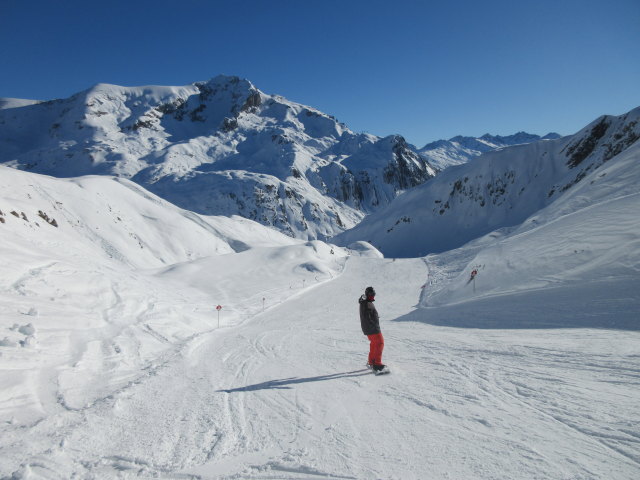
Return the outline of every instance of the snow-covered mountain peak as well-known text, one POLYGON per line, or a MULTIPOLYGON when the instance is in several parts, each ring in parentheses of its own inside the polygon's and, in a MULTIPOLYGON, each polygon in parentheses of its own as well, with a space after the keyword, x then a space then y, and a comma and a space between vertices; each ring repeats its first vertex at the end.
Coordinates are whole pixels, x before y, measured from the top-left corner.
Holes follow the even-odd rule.
POLYGON ((430 178, 435 172, 399 135, 384 139, 365 134, 355 134, 333 117, 310 107, 262 92, 249 81, 238 77, 220 75, 209 80, 180 87, 147 86, 133 87, 99 84, 66 99, 0 111, 0 162, 18 168, 60 177, 71 177, 90 174, 106 174, 128 178, 181 207, 205 214, 240 215, 277 228, 289 235, 308 239, 327 238, 354 225, 367 213, 385 205, 401 192, 430 178))
POLYGON ((255 86, 247 79, 232 75, 228 75, 220 74, 206 81, 196 82, 194 84, 199 86, 204 85, 214 90, 222 90, 227 91, 229 90, 237 92, 251 92, 257 90, 255 86))
POLYGON ((198 99, 205 107, 201 107, 203 111, 214 106, 226 105, 231 115, 236 115, 242 112, 251 111, 257 107, 262 103, 264 95, 248 80, 233 76, 229 76, 219 75, 206 82, 198 82, 193 85, 198 89, 198 99))
MULTIPOLYGON (((497 146, 504 146, 522 144, 531 143, 539 140, 542 138, 537 135, 527 133, 523 131, 520 131, 512 135, 506 136, 499 136, 487 134, 483 135, 480 139, 497 146)), ((549 133, 543 138, 559 138, 559 134, 549 133)))
POLYGON ((488 134, 488 133, 480 137, 456 136, 448 140, 439 140, 428 144, 419 150, 420 155, 431 164, 441 170, 451 166, 463 164, 484 153, 510 146, 521 144, 526 144, 543 140, 547 140, 560 138, 560 134, 550 133, 542 137, 521 131, 509 136, 499 136, 488 134))

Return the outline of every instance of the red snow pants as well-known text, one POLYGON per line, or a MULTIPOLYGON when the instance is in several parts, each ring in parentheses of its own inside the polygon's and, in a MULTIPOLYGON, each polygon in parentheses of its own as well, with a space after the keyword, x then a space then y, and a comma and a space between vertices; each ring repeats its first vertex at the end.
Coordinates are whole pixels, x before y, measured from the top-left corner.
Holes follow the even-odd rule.
POLYGON ((370 341, 370 350, 368 359, 368 363, 374 365, 382 365, 382 354, 384 346, 384 339, 382 333, 370 335, 367 336, 370 341))

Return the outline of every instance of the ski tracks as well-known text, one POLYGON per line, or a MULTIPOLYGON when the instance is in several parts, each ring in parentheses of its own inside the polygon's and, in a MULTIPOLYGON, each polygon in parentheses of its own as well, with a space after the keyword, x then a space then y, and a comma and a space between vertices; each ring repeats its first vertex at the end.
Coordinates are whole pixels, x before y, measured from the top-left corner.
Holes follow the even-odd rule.
MULTIPOLYGON (((627 478, 629 471, 638 470, 638 453, 640 445, 637 430, 626 431, 625 427, 632 428, 633 422, 627 418, 636 409, 632 400, 619 402, 619 406, 627 406, 620 411, 612 410, 607 400, 614 389, 618 397, 632 396, 630 385, 637 383, 624 369, 609 371, 603 363, 594 368, 599 360, 566 349, 566 341, 557 349, 507 344, 510 339, 501 339, 504 344, 430 345, 434 352, 434 381, 439 377, 438 370, 448 371, 446 394, 423 404, 443 417, 456 417, 454 424, 470 433, 486 436, 491 441, 503 444, 503 448, 519 452, 519 456, 539 465, 553 477, 553 472, 567 472, 567 460, 572 458, 573 468, 589 478, 600 478, 599 474, 590 468, 592 458, 608 459, 617 458, 608 469, 618 470, 616 478, 627 478), (546 446, 552 438, 554 447, 551 451, 546 446), (564 451, 564 457, 557 457, 557 449, 564 451), (443 347, 453 352, 447 355, 442 352, 443 347), (611 392, 601 392, 609 385, 611 392), (620 377, 618 381, 610 376, 620 377)), ((620 366, 626 363, 624 358, 610 359, 606 361, 620 366)), ((539 466, 530 472, 533 476, 539 466)), ((522 466, 530 469, 531 465, 522 466)))
MULTIPOLYGON (((454 329, 393 320, 410 312, 426 275, 423 261, 351 261, 344 275, 233 327, 189 336, 150 363, 141 374, 115 391, 83 406, 61 404, 63 412, 28 428, 43 435, 41 454, 30 456, 29 465, 37 465, 52 478, 70 478, 73 474, 99 478, 136 477, 242 479, 358 479, 483 478, 608 478, 631 479, 638 468, 639 429, 634 420, 640 357, 628 352, 613 353, 610 343, 619 339, 614 333, 573 331, 505 331, 454 329), (378 379, 362 368, 368 346, 357 321, 357 292, 371 283, 376 287, 387 347, 384 353, 395 373, 378 379), (617 412, 605 404, 616 397, 617 412)), ((113 319, 128 312, 137 315, 138 324, 153 327, 151 303, 132 309, 125 296, 113 297, 107 317, 113 319)), ((111 348, 132 348, 119 339, 111 348)))

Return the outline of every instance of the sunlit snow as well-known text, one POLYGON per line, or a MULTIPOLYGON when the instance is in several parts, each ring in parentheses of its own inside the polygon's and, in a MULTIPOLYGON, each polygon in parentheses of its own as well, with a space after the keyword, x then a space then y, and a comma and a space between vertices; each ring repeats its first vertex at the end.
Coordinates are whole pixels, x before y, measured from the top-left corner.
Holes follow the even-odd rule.
MULTIPOLYGON (((449 190, 455 176, 501 175, 504 150, 448 170, 431 183, 400 196, 387 210, 386 219, 365 221, 358 234, 339 243, 296 240, 245 218, 204 216, 174 206, 128 180, 103 175, 60 179, 0 166, 0 457, 0 477, 32 479, 105 478, 293 479, 635 479, 640 477, 640 404, 638 397, 640 365, 640 227, 638 142, 592 168, 568 188, 540 199, 550 188, 567 185, 576 171, 549 172, 550 164, 528 162, 531 153, 571 147, 563 139, 513 149, 511 167, 526 178, 509 195, 535 183, 534 204, 462 221, 475 222, 472 237, 455 240, 451 230, 440 232, 432 244, 450 248, 429 248, 432 204, 419 222, 400 222, 394 230, 374 228, 376 222, 393 222, 449 190), (390 375, 375 377, 365 367, 369 344, 360 329, 357 299, 368 285, 375 286, 390 375), (368 240, 389 252, 406 250, 406 258, 384 257, 368 240)), ((460 211, 471 212, 469 204, 459 203, 460 211)))

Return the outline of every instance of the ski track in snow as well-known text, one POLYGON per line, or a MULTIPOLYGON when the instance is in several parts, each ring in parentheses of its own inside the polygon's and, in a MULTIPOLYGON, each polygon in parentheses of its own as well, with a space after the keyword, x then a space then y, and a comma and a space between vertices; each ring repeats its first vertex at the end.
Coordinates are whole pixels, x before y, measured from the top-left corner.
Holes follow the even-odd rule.
MULTIPOLYGON (((163 352, 136 374, 107 382, 112 391, 100 395, 102 378, 89 379, 74 392, 60 385, 44 387, 58 392, 57 407, 33 425, 6 425, 0 474, 35 478, 117 478, 318 479, 522 478, 629 479, 640 477, 640 436, 637 395, 640 378, 640 356, 631 353, 639 338, 637 332, 581 329, 529 330, 483 330, 440 327, 421 322, 395 321, 413 311, 430 264, 420 259, 405 260, 349 258, 341 277, 305 289, 278 305, 256 314, 260 295, 247 296, 248 317, 238 325, 193 335, 163 352), (378 290, 377 304, 386 341, 384 357, 393 374, 377 378, 364 368, 368 344, 359 327, 357 297, 370 283, 378 290)), ((133 313, 141 324, 156 314, 168 314, 151 296, 147 304, 138 305, 126 293, 126 285, 100 284, 98 295, 110 299, 101 315, 105 324, 96 335, 95 351, 76 352, 70 364, 79 368, 102 350, 105 362, 121 337, 118 319, 133 313)), ((146 323, 146 329, 162 343, 163 337, 146 323)), ((26 289, 24 278, 17 280, 15 289, 26 289)), ((118 372, 116 364, 102 372, 118 372)))

